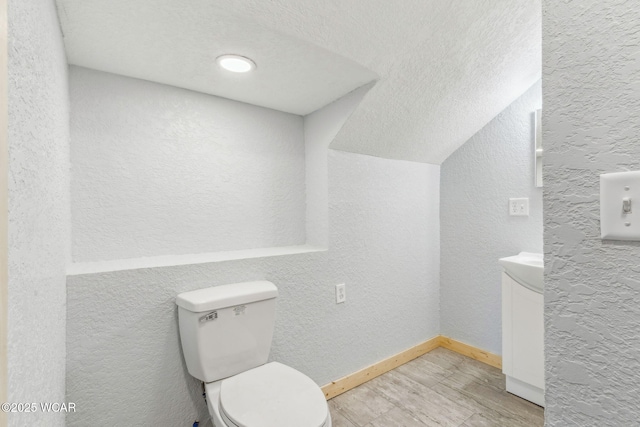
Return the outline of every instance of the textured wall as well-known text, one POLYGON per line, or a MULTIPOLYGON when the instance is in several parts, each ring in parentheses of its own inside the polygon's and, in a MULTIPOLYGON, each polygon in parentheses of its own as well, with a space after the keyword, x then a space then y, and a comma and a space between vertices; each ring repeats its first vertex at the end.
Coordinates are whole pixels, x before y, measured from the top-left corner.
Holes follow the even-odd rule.
POLYGON ((362 86, 336 101, 304 117, 305 163, 306 191, 306 244, 323 247, 328 247, 328 162, 327 151, 330 144, 334 139, 346 121, 373 85, 373 83, 362 86))
POLYGON ((469 140, 441 165, 441 322, 443 334, 501 355, 501 268, 498 263, 498 258, 514 255, 522 251, 542 253, 542 190, 534 187, 534 118, 533 114, 541 105, 541 86, 537 83, 469 140), (509 197, 529 197, 530 217, 513 217, 508 215, 508 201, 509 197))
MULTIPOLYGON (((10 0, 8 4, 9 38, 8 90, 9 126, 9 235, 8 400, 12 402, 63 402, 65 395, 65 270, 69 255, 69 110, 66 60, 53 0, 10 0)), ((35 425, 64 426, 64 414, 38 413, 32 414, 9 414, 9 426, 35 425)))
POLYGON ((246 260, 75 276, 68 277, 68 398, 87 410, 68 416, 69 426, 87 426, 99 420, 101 425, 124 425, 133 420, 140 425, 186 425, 198 415, 207 415, 199 385, 186 371, 181 354, 174 298, 180 292, 224 283, 261 279, 272 280, 279 288, 277 321, 271 357, 303 371, 321 385, 439 334, 439 245, 438 232, 439 166, 389 160, 329 150, 329 251, 246 260), (346 282, 347 303, 335 305, 334 286, 346 282))
POLYGON ((73 66, 70 75, 71 103, 72 214, 73 260, 77 262, 160 255, 209 252, 301 244, 305 243, 305 155, 303 121, 302 117, 185 90, 73 66))
POLYGON ((636 2, 604 0, 568 1, 543 0, 543 142, 545 151, 544 192, 545 287, 546 425, 551 427, 592 426, 636 426, 640 415, 640 336, 637 331, 640 321, 640 246, 637 242, 601 241, 599 222, 599 173, 640 169, 640 145, 637 140, 640 129, 640 87, 639 34, 640 10, 636 2))

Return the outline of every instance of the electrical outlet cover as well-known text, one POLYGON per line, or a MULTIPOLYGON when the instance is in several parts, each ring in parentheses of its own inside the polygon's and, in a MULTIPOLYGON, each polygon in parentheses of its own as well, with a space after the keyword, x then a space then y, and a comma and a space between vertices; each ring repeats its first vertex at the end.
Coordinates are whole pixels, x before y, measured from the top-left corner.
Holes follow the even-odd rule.
POLYGON ((337 304, 346 302, 346 295, 345 284, 337 284, 335 288, 336 292, 336 302, 337 304))
POLYGON ((509 216, 529 216, 529 198, 509 198, 509 216))

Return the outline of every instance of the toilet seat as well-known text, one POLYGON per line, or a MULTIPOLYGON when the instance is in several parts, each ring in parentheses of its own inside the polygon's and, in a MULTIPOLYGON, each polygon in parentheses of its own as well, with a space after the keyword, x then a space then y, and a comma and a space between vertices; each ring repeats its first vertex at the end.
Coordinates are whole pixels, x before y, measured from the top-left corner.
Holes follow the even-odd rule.
POLYGON ((327 403, 323 393, 316 383, 305 375, 292 368, 277 362, 272 362, 239 374, 222 381, 220 386, 219 403, 220 415, 229 427, 327 427, 331 425, 327 403))

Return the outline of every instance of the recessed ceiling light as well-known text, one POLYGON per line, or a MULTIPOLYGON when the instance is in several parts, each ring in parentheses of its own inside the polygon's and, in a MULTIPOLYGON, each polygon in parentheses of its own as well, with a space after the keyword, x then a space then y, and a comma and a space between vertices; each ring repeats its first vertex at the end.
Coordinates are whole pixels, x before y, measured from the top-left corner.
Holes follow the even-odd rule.
POLYGON ((238 55, 230 54, 219 56, 216 60, 219 66, 226 70, 237 73, 243 73, 248 72, 256 68, 256 64, 249 58, 238 55))

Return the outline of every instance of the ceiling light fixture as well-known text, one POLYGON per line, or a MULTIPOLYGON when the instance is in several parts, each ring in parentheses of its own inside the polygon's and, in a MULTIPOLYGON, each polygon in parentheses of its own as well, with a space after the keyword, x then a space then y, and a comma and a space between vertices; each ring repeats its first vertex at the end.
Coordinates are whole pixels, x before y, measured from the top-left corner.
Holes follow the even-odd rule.
POLYGON ((216 61, 220 67, 226 70, 237 73, 245 73, 250 71, 256 68, 256 64, 251 59, 239 55, 231 54, 225 54, 217 57, 216 61))

